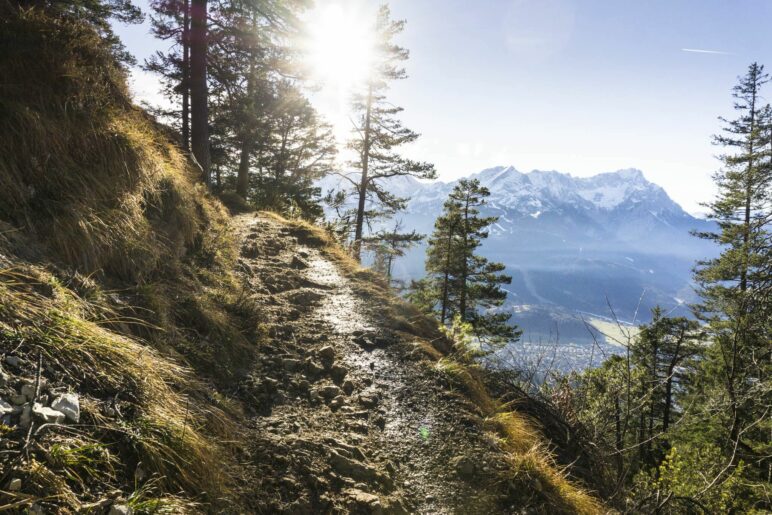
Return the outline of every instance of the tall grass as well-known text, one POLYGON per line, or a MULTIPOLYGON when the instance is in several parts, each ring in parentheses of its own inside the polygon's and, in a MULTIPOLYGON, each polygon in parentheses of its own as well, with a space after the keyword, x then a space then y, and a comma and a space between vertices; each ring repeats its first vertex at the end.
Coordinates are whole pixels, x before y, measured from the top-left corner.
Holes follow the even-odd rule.
POLYGON ((93 30, 76 22, 51 18, 31 9, 3 19, 0 37, 0 135, 0 219, 33 230, 59 260, 86 273, 98 271, 136 281, 153 274, 169 256, 180 256, 184 251, 199 244, 210 220, 223 216, 221 206, 209 201, 203 185, 196 184, 197 171, 163 134, 161 129, 144 113, 131 105, 126 88, 125 74, 93 30))

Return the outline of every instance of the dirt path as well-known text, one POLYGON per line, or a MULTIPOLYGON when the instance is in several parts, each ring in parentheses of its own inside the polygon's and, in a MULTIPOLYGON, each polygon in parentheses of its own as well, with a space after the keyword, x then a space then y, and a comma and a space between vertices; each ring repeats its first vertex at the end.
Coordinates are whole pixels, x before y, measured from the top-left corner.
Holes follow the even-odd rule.
POLYGON ((497 446, 480 429, 478 409, 450 390, 430 364, 420 360, 410 342, 382 327, 378 307, 360 295, 334 262, 303 241, 303 235, 268 217, 243 215, 235 219, 242 242, 241 272, 248 295, 265 308, 263 324, 269 329, 261 363, 242 389, 254 402, 254 447, 250 451, 261 482, 257 489, 267 497, 255 498, 255 509, 264 512, 308 513, 331 512, 378 513, 489 513, 502 511, 501 499, 493 496, 497 446))

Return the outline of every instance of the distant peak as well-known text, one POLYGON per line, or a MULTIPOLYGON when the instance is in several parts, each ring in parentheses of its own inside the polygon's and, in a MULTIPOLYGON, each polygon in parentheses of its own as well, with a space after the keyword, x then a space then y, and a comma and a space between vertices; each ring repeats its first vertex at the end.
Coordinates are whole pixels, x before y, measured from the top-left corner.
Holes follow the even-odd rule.
POLYGON ((649 182, 645 177, 642 171, 636 168, 627 168, 611 172, 601 173, 594 176, 584 177, 583 179, 588 181, 603 180, 618 180, 623 182, 644 185, 650 184, 649 182))
POLYGON ((501 179, 504 179, 508 177, 520 176, 521 175, 519 171, 517 171, 515 167, 510 165, 511 166, 499 166, 486 169, 472 176, 478 178, 485 183, 494 183, 501 179))
POLYGON ((642 171, 636 168, 629 168, 623 169, 613 172, 623 178, 630 179, 641 179, 646 180, 642 171))

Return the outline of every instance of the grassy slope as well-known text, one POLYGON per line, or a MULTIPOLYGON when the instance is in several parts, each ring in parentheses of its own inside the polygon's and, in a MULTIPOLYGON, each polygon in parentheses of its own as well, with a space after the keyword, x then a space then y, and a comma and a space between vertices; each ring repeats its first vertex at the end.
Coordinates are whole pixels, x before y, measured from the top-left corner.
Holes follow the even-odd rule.
MULTIPOLYGON (((237 401, 227 400, 254 358, 261 335, 257 321, 260 309, 245 301, 232 275, 235 253, 224 210, 197 181, 197 172, 154 122, 129 102, 124 77, 89 30, 36 15, 8 13, 0 23, 0 75, 7 79, 0 84, 0 209, 0 354, 24 357, 20 367, 5 367, 11 378, 0 390, 4 398, 35 377, 38 355, 43 363, 41 378, 51 386, 79 393, 83 412, 79 426, 49 427, 32 433, 28 446, 26 432, 14 427, 0 427, 8 452, 0 456, 0 489, 13 477, 23 478, 23 493, 0 493, 0 506, 37 504, 70 512, 121 497, 140 510, 196 511, 202 509, 239 511, 239 480, 247 475, 236 456, 243 416, 237 401)), ((394 298, 379 278, 359 268, 316 227, 285 220, 329 253, 355 281, 360 292, 389 307, 388 319, 395 329, 419 336, 428 364, 447 373, 488 416, 488 426, 510 453, 512 480, 562 511, 593 513, 602 509, 591 497, 569 482, 550 459, 533 424, 490 398, 475 367, 443 356, 448 350, 431 322, 394 298)))
POLYGON ((0 389, 3 398, 10 398, 23 382, 35 379, 37 355, 42 358, 42 380, 51 386, 76 391, 81 397, 81 425, 35 431, 25 447, 26 432, 16 427, 1 427, 8 451, 0 464, 0 488, 12 478, 23 479, 23 493, 1 494, 0 505, 41 503, 72 511, 110 496, 128 498, 136 508, 168 507, 172 512, 195 508, 200 503, 223 507, 236 502, 230 489, 241 473, 230 450, 223 443, 237 438, 240 409, 218 393, 250 363, 257 334, 254 308, 242 305, 231 273, 235 252, 227 229, 227 212, 199 185, 197 171, 171 143, 156 124, 129 102, 124 76, 89 29, 33 14, 3 13, 0 29, 0 140, 0 354, 24 358, 20 367, 4 366, 11 380, 0 389), (220 366, 210 367, 215 356, 220 366))

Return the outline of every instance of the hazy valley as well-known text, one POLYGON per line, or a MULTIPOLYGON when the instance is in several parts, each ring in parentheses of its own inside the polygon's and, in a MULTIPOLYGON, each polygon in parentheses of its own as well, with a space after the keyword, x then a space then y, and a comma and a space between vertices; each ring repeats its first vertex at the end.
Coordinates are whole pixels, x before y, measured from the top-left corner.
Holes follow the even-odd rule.
MULTIPOLYGON (((505 264, 512 279, 504 309, 513 312, 512 321, 525 332, 515 347, 529 355, 551 354, 556 344, 562 347, 554 366, 564 369, 598 364, 604 353, 619 351, 627 337, 618 330, 617 322, 627 329, 651 320, 650 309, 658 305, 674 316, 690 316, 688 305, 696 300, 692 280, 694 262, 716 255, 715 247, 691 235, 691 230, 707 231, 713 224, 687 213, 659 186, 648 181, 640 170, 629 169, 582 178, 554 171, 521 172, 512 167, 498 166, 468 176, 478 179, 491 193, 482 214, 499 217, 479 251, 488 259, 505 264), (602 350, 592 349, 595 341, 601 345, 602 350)), ((421 182, 409 177, 391 181, 388 190, 395 195, 410 198, 406 210, 398 215, 404 229, 429 234, 448 194, 457 182, 421 182)), ((426 244, 422 242, 394 262, 394 278, 405 282, 423 277, 426 244)), ((324 192, 340 187, 341 181, 332 175, 320 182, 324 192)))

